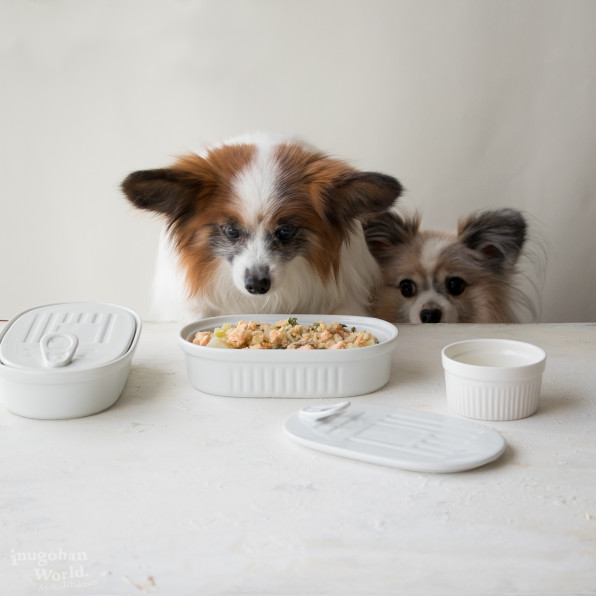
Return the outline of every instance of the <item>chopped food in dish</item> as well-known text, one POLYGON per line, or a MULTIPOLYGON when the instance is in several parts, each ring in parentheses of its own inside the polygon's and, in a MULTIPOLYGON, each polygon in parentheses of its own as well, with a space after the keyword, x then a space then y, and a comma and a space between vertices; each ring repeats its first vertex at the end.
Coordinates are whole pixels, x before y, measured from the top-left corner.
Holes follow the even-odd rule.
POLYGON ((292 349, 301 350, 324 349, 347 349, 370 346, 375 344, 379 341, 367 331, 358 331, 345 325, 337 323, 326 324, 322 321, 307 325, 299 324, 296 318, 292 317, 273 323, 264 323, 239 321, 234 325, 228 323, 211 331, 198 331, 191 342, 201 346, 240 349, 292 349))

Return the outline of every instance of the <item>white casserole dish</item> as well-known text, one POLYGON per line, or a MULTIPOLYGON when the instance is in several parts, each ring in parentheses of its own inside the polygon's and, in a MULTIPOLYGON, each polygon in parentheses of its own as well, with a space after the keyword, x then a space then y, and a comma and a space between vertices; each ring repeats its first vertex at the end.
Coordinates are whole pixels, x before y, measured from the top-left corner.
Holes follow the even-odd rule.
POLYGON ((141 332, 141 322, 139 316, 131 310, 115 305, 91 302, 74 302, 47 305, 27 310, 12 318, 0 333, 0 398, 8 409, 18 415, 40 419, 62 419, 86 416, 105 410, 117 401, 125 385, 141 332))
POLYGON ((321 398, 354 396, 372 392, 386 384, 390 376, 392 353, 396 344, 398 332, 396 326, 381 320, 367 317, 313 314, 238 314, 208 318, 187 325, 181 329, 178 339, 181 348, 185 354, 189 379, 194 389, 214 395, 244 397, 321 398), (378 344, 360 348, 337 350, 242 350, 205 347, 190 343, 196 332, 210 330, 229 322, 233 324, 241 320, 272 323, 295 316, 299 323, 307 325, 319 321, 339 323, 362 330, 368 331, 378 339, 378 344))

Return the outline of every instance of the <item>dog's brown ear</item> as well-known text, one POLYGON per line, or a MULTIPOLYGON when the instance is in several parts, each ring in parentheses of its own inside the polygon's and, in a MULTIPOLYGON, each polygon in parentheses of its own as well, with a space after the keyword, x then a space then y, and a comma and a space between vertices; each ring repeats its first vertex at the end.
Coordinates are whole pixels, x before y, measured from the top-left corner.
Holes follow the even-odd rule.
POLYGON ((403 218, 393 211, 384 211, 386 212, 368 215, 362 218, 362 223, 365 236, 368 247, 372 255, 376 258, 379 263, 383 263, 389 260, 394 253, 396 246, 409 242, 418 232, 420 225, 420 215, 414 214, 403 218))
POLYGON ((512 209, 507 208, 502 209, 475 213, 458 223, 458 235, 461 242, 469 248, 477 252, 489 267, 496 271, 514 267, 519 257, 525 241, 527 232, 527 225, 525 219, 519 211, 512 209))
POLYGON ((131 203, 138 208, 152 211, 166 216, 170 223, 178 222, 191 211, 203 187, 203 182, 197 174, 178 167, 134 171, 122 182, 121 189, 131 203))
POLYGON ((333 197, 328 206, 328 212, 331 220, 340 219, 347 221, 366 215, 365 214, 382 212, 390 208, 397 200, 403 191, 402 185, 396 178, 382 173, 370 172, 351 171, 342 175, 334 180, 330 193, 333 197))

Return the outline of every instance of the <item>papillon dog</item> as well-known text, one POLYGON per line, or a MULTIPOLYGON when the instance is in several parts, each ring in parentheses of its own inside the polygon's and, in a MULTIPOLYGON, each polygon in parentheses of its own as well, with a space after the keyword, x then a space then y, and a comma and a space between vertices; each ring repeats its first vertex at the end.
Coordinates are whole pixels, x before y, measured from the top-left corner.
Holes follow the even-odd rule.
POLYGON ((367 214, 383 212, 390 208, 401 194, 402 186, 394 177, 380 173, 360 171, 299 141, 265 134, 256 134, 238 138, 210 148, 201 154, 183 155, 170 167, 133 172, 122 182, 122 190, 135 207, 161 214, 165 225, 160 239, 154 283, 154 314, 158 320, 189 320, 224 314, 255 313, 275 313, 368 314, 372 295, 383 280, 380 267, 368 250, 360 219, 367 214))
POLYGON ((519 321, 514 306, 519 303, 531 311, 535 310, 514 282, 518 260, 526 241, 528 223, 519 211, 512 209, 499 209, 475 213, 458 222, 457 233, 451 233, 420 229, 420 216, 416 214, 402 216, 393 210, 389 213, 366 217, 364 228, 368 246, 383 269, 384 283, 376 298, 375 315, 395 323, 507 323, 519 321))

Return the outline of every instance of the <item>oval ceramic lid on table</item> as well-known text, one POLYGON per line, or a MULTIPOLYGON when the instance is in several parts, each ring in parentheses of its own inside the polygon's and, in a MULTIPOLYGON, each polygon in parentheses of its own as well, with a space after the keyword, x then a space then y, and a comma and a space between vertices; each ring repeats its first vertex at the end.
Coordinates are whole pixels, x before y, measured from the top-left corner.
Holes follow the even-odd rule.
POLYGON ((0 361, 5 365, 17 368, 44 370, 52 369, 79 370, 94 368, 116 360, 128 351, 136 331, 136 321, 130 312, 114 305, 90 302, 78 302, 48 305, 26 311, 9 323, 0 343, 0 361))
POLYGON ((506 446, 504 438, 494 430, 471 421, 411 409, 363 404, 352 406, 349 401, 304 408, 286 420, 283 428, 291 438, 311 448, 349 458, 419 472, 447 473, 460 472, 476 468, 496 460, 502 455, 506 446))

